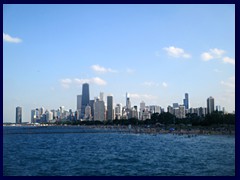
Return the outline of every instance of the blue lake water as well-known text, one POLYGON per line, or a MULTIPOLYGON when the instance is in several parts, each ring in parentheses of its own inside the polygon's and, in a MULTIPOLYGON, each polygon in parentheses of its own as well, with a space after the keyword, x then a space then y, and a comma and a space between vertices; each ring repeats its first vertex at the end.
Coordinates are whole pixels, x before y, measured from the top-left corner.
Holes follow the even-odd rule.
POLYGON ((121 133, 113 131, 88 129, 77 127, 3 127, 3 175, 6 176, 130 176, 228 176, 235 176, 235 136, 221 135, 200 135, 195 137, 181 136, 166 134, 153 135, 149 134, 139 134, 121 133))

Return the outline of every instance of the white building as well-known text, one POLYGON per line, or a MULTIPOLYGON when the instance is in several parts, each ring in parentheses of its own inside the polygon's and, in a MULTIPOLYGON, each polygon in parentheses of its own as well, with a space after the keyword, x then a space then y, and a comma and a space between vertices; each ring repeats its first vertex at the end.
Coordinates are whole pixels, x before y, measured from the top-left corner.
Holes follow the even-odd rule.
POLYGON ((104 101, 100 101, 98 98, 95 103, 94 101, 94 120, 104 121, 105 119, 105 108, 104 101))
POLYGON ((49 122, 53 120, 53 113, 50 111, 46 110, 45 115, 46 113, 46 121, 49 122))
POLYGON ((88 104, 85 108, 85 112, 84 119, 89 120, 93 119, 92 118, 91 112, 91 108, 88 104))

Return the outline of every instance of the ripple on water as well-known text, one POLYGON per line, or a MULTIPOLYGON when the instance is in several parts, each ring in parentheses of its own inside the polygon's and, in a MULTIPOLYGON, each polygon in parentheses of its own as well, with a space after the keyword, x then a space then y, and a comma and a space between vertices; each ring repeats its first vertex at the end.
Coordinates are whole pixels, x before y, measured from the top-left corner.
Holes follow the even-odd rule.
POLYGON ((180 136, 176 136, 169 134, 163 134, 154 136, 149 134, 103 133, 87 133, 87 129, 63 127, 37 128, 22 128, 16 127, 12 128, 4 127, 3 150, 3 175, 8 176, 52 176, 102 176, 106 176, 115 175, 120 176, 133 175, 144 176, 148 175, 165 176, 184 175, 235 176, 235 140, 234 136, 200 136, 194 137, 180 136))

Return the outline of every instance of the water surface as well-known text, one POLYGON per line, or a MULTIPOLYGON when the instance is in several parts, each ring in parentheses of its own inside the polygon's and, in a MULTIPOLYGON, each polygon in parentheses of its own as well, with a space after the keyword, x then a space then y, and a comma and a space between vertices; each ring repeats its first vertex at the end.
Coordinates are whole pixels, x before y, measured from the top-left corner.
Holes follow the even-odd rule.
POLYGON ((172 176, 235 176, 235 137, 226 135, 202 135, 190 138, 186 135, 180 136, 169 134, 161 134, 157 135, 120 133, 115 131, 89 129, 77 127, 3 127, 3 175, 8 176, 98 176, 102 175, 107 176, 172 176))

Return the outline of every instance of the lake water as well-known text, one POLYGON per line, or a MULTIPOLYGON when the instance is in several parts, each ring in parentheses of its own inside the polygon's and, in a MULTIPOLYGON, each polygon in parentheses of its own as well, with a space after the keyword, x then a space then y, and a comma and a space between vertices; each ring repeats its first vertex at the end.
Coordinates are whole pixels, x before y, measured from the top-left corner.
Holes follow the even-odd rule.
POLYGON ((187 135, 180 136, 169 134, 161 134, 157 135, 121 133, 113 131, 88 129, 75 126, 77 127, 3 127, 3 175, 6 176, 130 176, 228 176, 235 176, 235 136, 221 135, 201 135, 189 138, 187 135))

